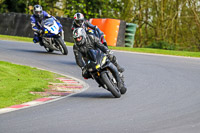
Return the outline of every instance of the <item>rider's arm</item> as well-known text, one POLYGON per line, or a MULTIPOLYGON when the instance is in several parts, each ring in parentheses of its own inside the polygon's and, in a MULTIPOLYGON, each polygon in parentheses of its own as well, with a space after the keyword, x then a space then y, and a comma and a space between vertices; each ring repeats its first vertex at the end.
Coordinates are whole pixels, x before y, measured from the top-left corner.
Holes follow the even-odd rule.
POLYGON ((34 19, 33 14, 30 19, 31 20, 32 30, 36 32, 39 32, 41 30, 37 27, 35 17, 34 19))
POLYGON ((60 21, 53 16, 51 16, 55 21, 60 23, 60 21))
POLYGON ((58 20, 53 16, 49 14, 45 11, 43 11, 44 17, 47 18, 51 18, 51 17, 56 21, 60 23, 60 21, 58 20))
POLYGON ((57 22, 58 22, 61 27, 62 27, 62 26, 59 20, 57 19, 53 16, 49 14, 45 11, 43 11, 44 17, 47 18, 52 18, 57 22))
POLYGON ((43 14, 45 18, 51 18, 52 16, 45 11, 43 11, 43 14))
POLYGON ((76 62, 79 67, 82 68, 85 66, 85 63, 83 59, 82 55, 78 50, 78 48, 75 44, 73 47, 73 51, 75 56, 76 62))
POLYGON ((105 53, 106 53, 110 50, 102 44, 99 39, 100 38, 95 37, 97 36, 91 36, 94 38, 94 42, 96 46, 97 47, 102 51, 105 53))
POLYGON ((100 34, 101 33, 99 28, 96 26, 92 25, 89 21, 85 21, 85 25, 90 28, 98 32, 99 36, 100 34))
POLYGON ((75 22, 74 21, 72 22, 71 31, 73 32, 75 28, 75 22))

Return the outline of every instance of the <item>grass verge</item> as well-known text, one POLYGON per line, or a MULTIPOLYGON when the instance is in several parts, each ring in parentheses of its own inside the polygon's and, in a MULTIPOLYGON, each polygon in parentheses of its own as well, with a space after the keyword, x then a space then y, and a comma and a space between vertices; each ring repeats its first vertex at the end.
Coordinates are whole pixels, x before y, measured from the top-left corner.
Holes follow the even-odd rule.
POLYGON ((53 83, 61 82, 55 78, 60 77, 62 77, 60 75, 46 71, 41 70, 34 68, 26 66, 18 65, 2 61, 0 61, 0 108, 8 107, 9 106, 19 104, 26 102, 42 97, 43 96, 37 95, 33 95, 28 92, 33 91, 45 91, 42 89, 48 88, 49 82, 55 82, 53 83))
POLYGON ((178 56, 193 57, 200 57, 200 52, 196 52, 182 51, 166 50, 159 49, 147 48, 137 48, 121 47, 113 47, 109 46, 110 49, 117 50, 127 51, 134 52, 149 53, 157 54, 170 55, 178 56))
MULTIPOLYGON (((182 51, 165 50, 160 49, 144 48, 137 48, 121 47, 113 47, 109 46, 110 49, 117 50, 128 51, 133 52, 150 53, 158 54, 171 55, 179 56, 194 57, 200 57, 200 52, 196 52, 182 51)), ((0 40, 8 40, 19 41, 32 42, 32 38, 24 37, 12 36, 4 35, 0 35, 0 40)), ((66 45, 69 46, 73 46, 73 43, 67 42, 66 41, 66 45)))
MULTIPOLYGON (((25 37, 14 36, 4 35, 0 35, 0 40, 5 40, 18 41, 29 42, 33 42, 33 38, 25 37)), ((66 45, 69 46, 73 46, 73 43, 67 42, 66 41, 66 45)))

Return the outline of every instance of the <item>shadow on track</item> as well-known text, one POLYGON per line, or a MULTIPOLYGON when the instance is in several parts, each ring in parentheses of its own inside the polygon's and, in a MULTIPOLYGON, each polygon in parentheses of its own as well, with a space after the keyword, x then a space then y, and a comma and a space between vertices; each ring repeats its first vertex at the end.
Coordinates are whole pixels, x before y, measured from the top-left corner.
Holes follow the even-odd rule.
POLYGON ((75 61, 66 61, 56 60, 51 61, 54 62, 61 64, 68 65, 72 65, 77 66, 78 69, 78 67, 75 61))
POLYGON ((50 54, 53 55, 51 54, 56 55, 63 55, 61 53, 57 53, 55 52, 49 53, 44 50, 44 51, 33 50, 21 49, 8 49, 10 50, 23 52, 32 53, 46 54, 50 54))
POLYGON ((94 98, 98 99, 101 98, 106 99, 104 98, 109 99, 115 99, 114 96, 111 96, 113 95, 108 92, 97 92, 99 93, 95 92, 90 92, 86 93, 88 92, 84 92, 82 93, 76 94, 71 96, 71 97, 84 98, 93 98, 94 100, 94 98))

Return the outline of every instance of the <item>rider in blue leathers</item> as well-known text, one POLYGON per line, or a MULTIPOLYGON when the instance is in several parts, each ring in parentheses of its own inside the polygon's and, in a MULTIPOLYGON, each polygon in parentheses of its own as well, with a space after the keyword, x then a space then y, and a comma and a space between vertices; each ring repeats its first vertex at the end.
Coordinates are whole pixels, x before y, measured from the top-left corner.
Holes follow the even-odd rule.
POLYGON ((33 14, 30 18, 32 27, 33 32, 34 30, 34 35, 33 42, 35 43, 39 42, 40 45, 43 46, 42 40, 43 39, 39 36, 42 35, 44 31, 43 31, 41 23, 41 21, 47 18, 52 18, 50 17, 55 18, 53 19, 59 22, 56 18, 50 15, 45 11, 43 11, 41 6, 39 5, 35 5, 33 10, 33 14))

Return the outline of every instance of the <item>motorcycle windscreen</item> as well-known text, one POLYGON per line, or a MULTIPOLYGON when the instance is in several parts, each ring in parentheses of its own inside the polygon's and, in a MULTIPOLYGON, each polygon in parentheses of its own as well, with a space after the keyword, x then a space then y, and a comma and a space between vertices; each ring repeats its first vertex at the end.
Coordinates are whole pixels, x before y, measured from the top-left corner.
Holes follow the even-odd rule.
POLYGON ((51 27, 54 23, 54 22, 53 18, 47 18, 49 19, 45 19, 42 23, 43 26, 46 26, 51 27))
POLYGON ((97 60, 96 55, 97 54, 96 51, 97 50, 91 49, 88 50, 88 54, 89 60, 90 60, 94 62, 98 61, 97 60))
POLYGON ((103 54, 101 50, 97 49, 98 50, 90 49, 88 51, 89 60, 90 60, 99 64, 100 64, 101 59, 102 61, 103 55, 103 54))

